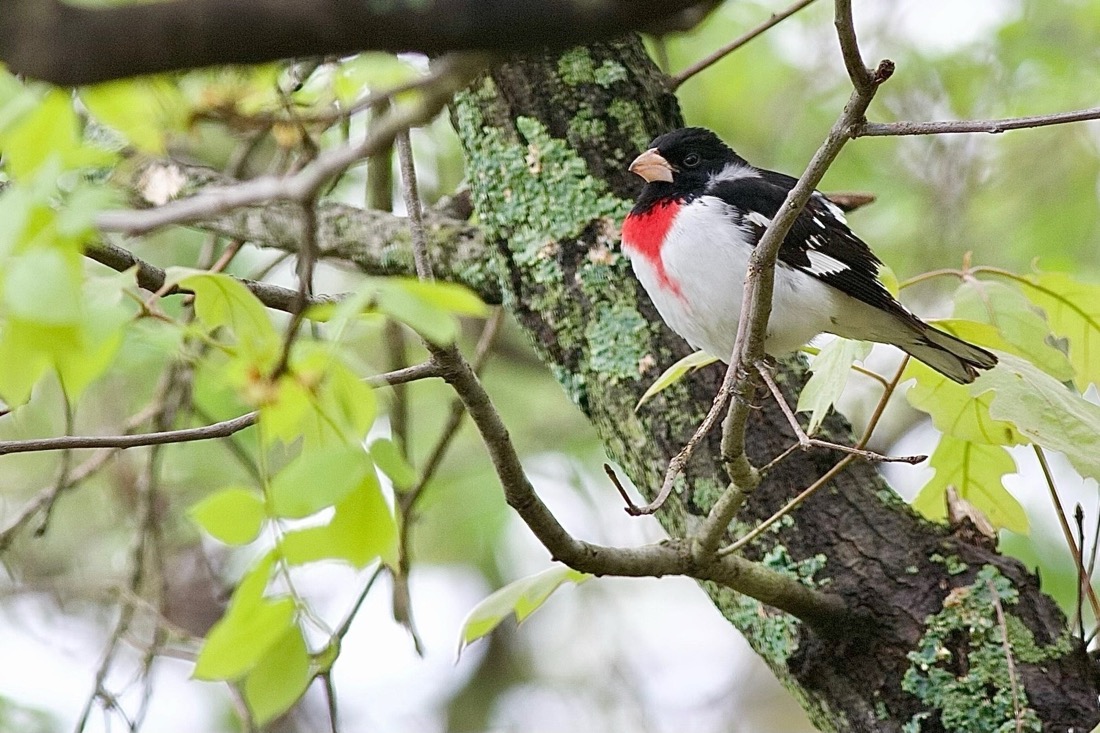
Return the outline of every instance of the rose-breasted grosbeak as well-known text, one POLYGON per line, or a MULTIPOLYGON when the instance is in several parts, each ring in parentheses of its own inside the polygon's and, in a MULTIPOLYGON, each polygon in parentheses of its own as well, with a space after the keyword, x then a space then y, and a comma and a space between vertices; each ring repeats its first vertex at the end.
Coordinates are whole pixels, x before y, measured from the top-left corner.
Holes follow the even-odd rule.
MULTIPOLYGON (((635 159, 629 168, 647 182, 622 228, 622 243, 635 272, 667 324, 693 346, 725 361, 730 358, 738 325, 748 258, 797 179, 752 166, 706 128, 683 128, 655 138, 649 149, 635 159)), ((778 356, 795 350, 820 333, 828 332, 847 338, 893 344, 956 382, 969 383, 977 377, 977 370, 991 368, 998 361, 993 354, 924 323, 893 298, 877 278, 881 262, 848 227, 841 209, 816 191, 783 242, 779 252, 765 350, 778 356)))

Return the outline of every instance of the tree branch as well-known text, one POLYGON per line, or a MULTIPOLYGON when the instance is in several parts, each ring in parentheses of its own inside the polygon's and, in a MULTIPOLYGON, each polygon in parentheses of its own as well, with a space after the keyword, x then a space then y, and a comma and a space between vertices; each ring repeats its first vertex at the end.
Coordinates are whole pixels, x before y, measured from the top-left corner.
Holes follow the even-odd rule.
POLYGON ((963 133, 984 133, 997 134, 1012 130, 1033 128, 1100 119, 1100 106, 1074 111, 1033 116, 984 120, 938 121, 907 121, 888 123, 865 122, 855 126, 851 132, 851 137, 933 135, 963 133))
POLYGON ((816 0, 799 0, 790 6, 770 16, 767 20, 748 31, 716 51, 671 77, 671 88, 676 89, 690 78, 703 71, 755 38, 814 2, 816 0))
POLYGON ((231 63, 256 63, 295 57, 344 55, 364 50, 419 51, 430 54, 468 50, 517 51, 540 46, 566 47, 579 42, 615 37, 629 31, 698 22, 703 11, 715 5, 709 0, 516 0, 488 3, 481 0, 436 0, 428 10, 420 2, 362 2, 358 0, 317 0, 305 3, 288 0, 179 0, 108 7, 80 7, 58 0, 3 0, 0 4, 0 57, 13 72, 62 85, 80 85, 148 73, 231 63))

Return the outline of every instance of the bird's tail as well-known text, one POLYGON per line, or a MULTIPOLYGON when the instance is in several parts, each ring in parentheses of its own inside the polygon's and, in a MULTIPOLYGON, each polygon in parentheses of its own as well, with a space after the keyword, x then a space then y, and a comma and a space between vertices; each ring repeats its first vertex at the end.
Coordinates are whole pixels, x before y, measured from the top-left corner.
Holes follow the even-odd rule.
POLYGON ((942 374, 959 383, 966 384, 974 381, 978 374, 978 370, 990 369, 997 364, 997 357, 990 352, 917 320, 918 325, 912 339, 894 343, 912 356, 942 374))

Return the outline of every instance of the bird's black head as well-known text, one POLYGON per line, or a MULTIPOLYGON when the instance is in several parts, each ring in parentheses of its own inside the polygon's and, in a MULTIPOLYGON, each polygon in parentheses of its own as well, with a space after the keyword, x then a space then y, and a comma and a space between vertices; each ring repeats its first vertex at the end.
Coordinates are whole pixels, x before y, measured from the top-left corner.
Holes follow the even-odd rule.
POLYGON ((713 132, 702 127, 690 127, 676 130, 657 137, 650 143, 650 147, 633 161, 630 170, 645 179, 647 184, 639 201, 640 205, 671 196, 689 196, 702 193, 710 179, 718 174, 730 163, 745 163, 742 159, 713 132))

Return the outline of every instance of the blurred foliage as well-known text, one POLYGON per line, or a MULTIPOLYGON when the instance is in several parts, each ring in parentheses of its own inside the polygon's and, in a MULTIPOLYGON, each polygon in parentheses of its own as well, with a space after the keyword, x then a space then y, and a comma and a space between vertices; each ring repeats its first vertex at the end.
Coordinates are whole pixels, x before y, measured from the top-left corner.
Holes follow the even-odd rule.
MULTIPOLYGON (((228 440, 164 446, 156 455, 157 493, 151 512, 159 526, 165 621, 192 636, 176 639, 192 657, 206 635, 196 676, 233 680, 259 720, 276 717, 298 698, 310 675, 328 669, 338 646, 327 634, 341 619, 322 618, 295 591, 270 548, 292 537, 284 566, 325 558, 371 569, 383 560, 394 565, 398 520, 390 514, 388 477, 401 488, 414 481, 445 421, 451 390, 436 381, 408 386, 410 434, 390 444, 393 392, 366 390, 356 378, 389 369, 384 315, 471 352, 481 308, 454 291, 363 279, 335 267, 322 269, 320 292, 359 291, 354 307, 314 315, 319 333, 339 334, 337 350, 307 337, 292 354, 292 374, 310 379, 259 380, 278 361, 285 322, 221 276, 174 272, 197 292, 195 321, 180 297, 154 303, 164 318, 151 317, 132 280, 82 260, 95 212, 124 200, 119 187, 144 160, 165 154, 246 176, 291 169, 312 151, 362 133, 364 114, 339 125, 327 113, 421 73, 422 59, 365 54, 321 67, 296 87, 291 64, 197 71, 67 92, 24 83, 0 70, 0 269, 0 392, 16 410, 0 419, 2 439, 119 432, 151 403, 169 370, 189 365, 192 412, 173 426, 206 424, 260 408, 274 432, 249 429, 228 440), (215 626, 200 610, 184 560, 198 553, 212 569, 215 626), (338 414, 335 426, 302 416, 338 414), (220 583, 237 587, 227 602, 220 583), (375 532, 354 535, 366 520, 375 532)), ((1029 360, 1040 368, 1014 362, 1011 375, 1027 382, 1023 392, 998 383, 1019 409, 1001 408, 992 392, 950 384, 914 363, 911 397, 948 434, 931 457, 936 474, 916 504, 939 517, 946 483, 954 483, 999 526, 1025 532, 1029 517, 1000 480, 1019 468, 1006 447, 1029 440, 1065 451, 1083 475, 1095 475, 1088 437, 1050 446, 1049 435, 1095 424, 1095 411, 1076 402, 1032 402, 1074 379, 1080 391, 1098 380, 1097 338, 1100 223, 1100 122, 989 135, 859 139, 848 145, 821 188, 874 193, 878 202, 851 215, 853 227, 904 280, 931 270, 989 265, 1020 275, 1013 280, 987 270, 979 280, 937 276, 906 287, 902 295, 922 314, 955 310, 961 335, 1029 360), (1081 419, 1071 428, 1053 424, 1077 410, 1081 419)), ((1083 0, 986 0, 970 3, 874 3, 856 2, 855 14, 867 61, 889 56, 899 67, 868 113, 873 121, 986 118, 1039 114, 1093 106, 1100 77, 1100 4, 1083 0)), ((711 127, 756 165, 797 174, 809 160, 849 94, 827 3, 822 0, 685 83, 678 92, 688 123, 711 127)), ((114 589, 128 588, 149 454, 137 449, 118 453, 1 552, 13 597, 23 588, 46 588, 75 614, 114 603, 114 589)), ((411 545, 412 562, 471 568, 495 589, 528 572, 514 554, 509 514, 479 440, 466 427, 421 495, 411 545)), ((533 356, 515 327, 506 326, 484 378, 523 454, 566 453, 594 472, 602 456, 592 430, 533 356)), ((739 0, 724 4, 692 32, 650 42, 675 72, 765 19, 779 4, 739 0)), ((413 134, 423 197, 432 202, 458 187, 464 171, 455 136, 443 117, 413 134)), ((1009 550, 1042 568, 1043 584, 1073 613, 1073 568, 1046 517, 1031 517, 1032 537, 1008 535, 1009 550)), ((4 455, 3 527, 32 496, 65 477, 56 453, 4 455)), ((159 266, 207 267, 227 243, 176 227, 125 243, 159 266)), ((836 398, 861 347, 837 344, 815 368, 816 389, 805 403, 818 419, 836 398)), ((488 606, 492 625, 548 595, 544 583, 525 596, 522 580, 488 606)), ((255 277, 276 264, 276 255, 245 246, 227 267, 230 274, 255 277)), ((359 166, 340 179, 331 196, 356 205, 367 199, 365 171, 359 166)), ((45 730, 53 724, 0 698, 0 720, 45 730)), ((453 709, 482 694, 504 700, 509 687, 498 683, 451 690, 453 709)), ((488 678, 516 646, 495 641, 473 680, 488 678)), ((271 278, 292 285, 287 266, 275 266, 271 278)), ((408 338, 409 361, 424 357, 408 338)), ((610 690, 616 679, 589 680, 610 690)))

